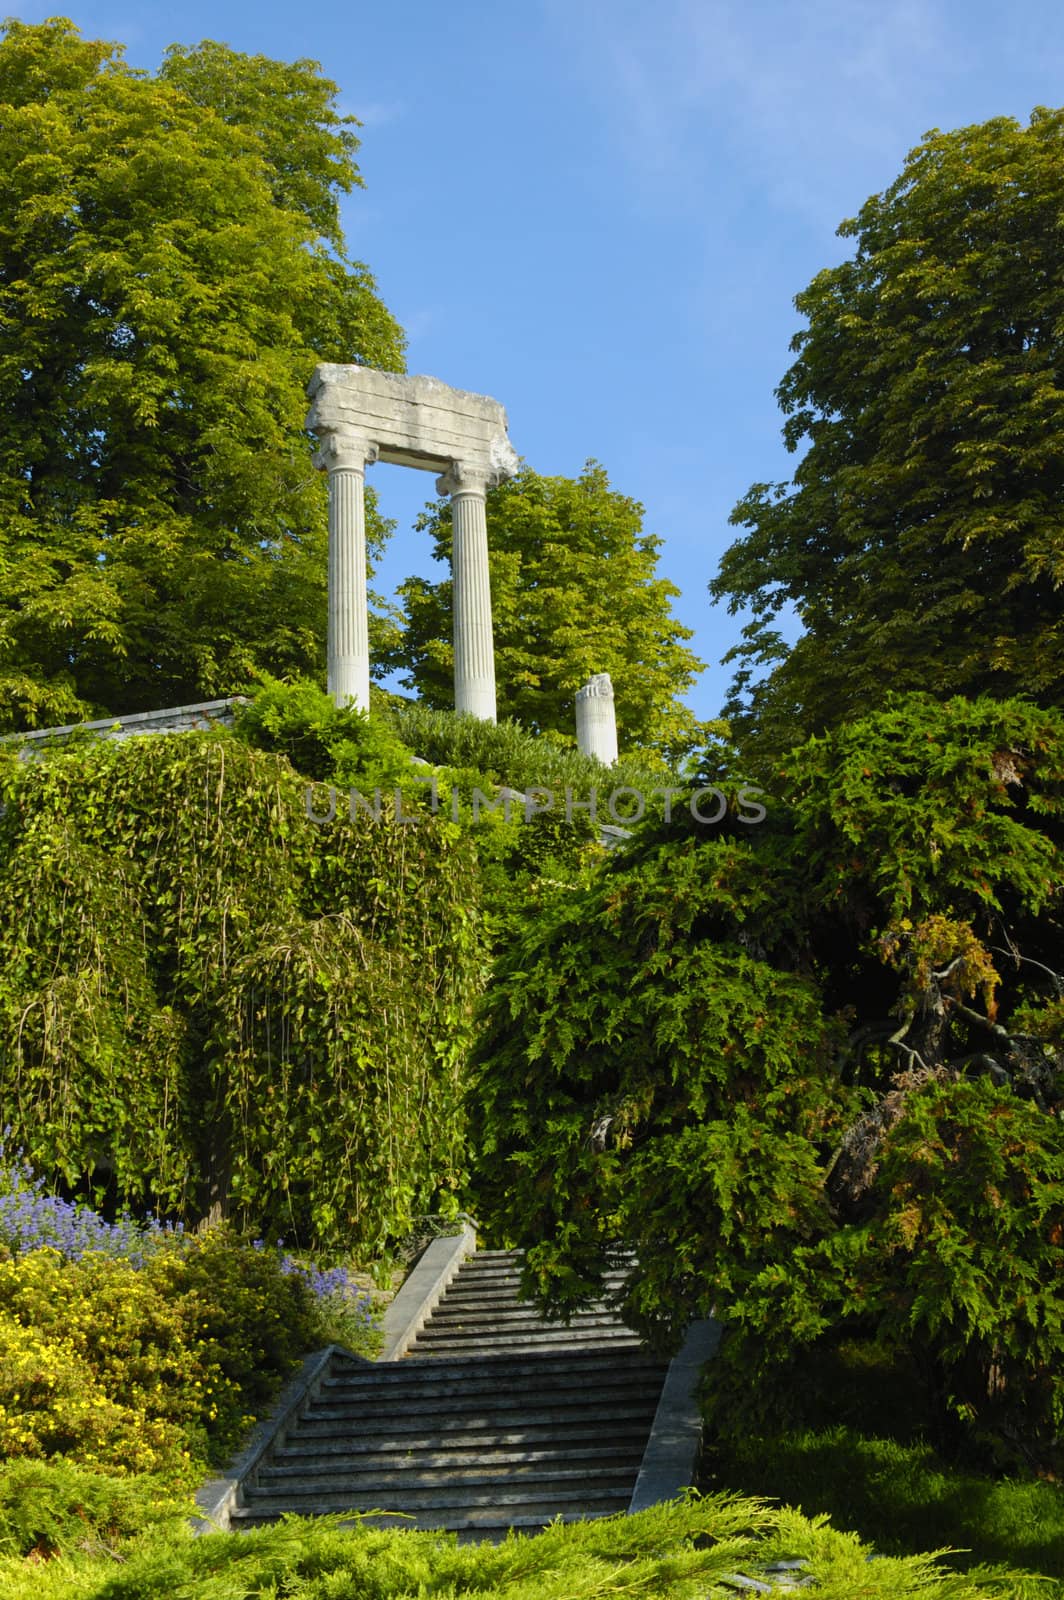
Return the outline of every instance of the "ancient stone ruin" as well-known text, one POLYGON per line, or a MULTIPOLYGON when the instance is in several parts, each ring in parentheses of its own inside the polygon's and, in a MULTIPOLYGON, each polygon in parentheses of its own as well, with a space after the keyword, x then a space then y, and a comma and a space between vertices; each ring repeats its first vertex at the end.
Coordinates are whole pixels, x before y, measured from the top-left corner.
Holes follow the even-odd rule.
POLYGON ((369 711, 369 665, 364 498, 364 467, 378 460, 437 473, 437 492, 452 496, 455 709, 494 722, 496 702, 485 500, 487 489, 515 474, 520 461, 508 438, 506 413, 497 400, 455 389, 431 377, 398 375, 353 365, 323 364, 317 368, 309 388, 311 406, 306 425, 321 440, 315 463, 329 473, 329 562, 328 689, 338 704, 351 704, 369 711))
POLYGON ((609 673, 601 673, 593 676, 575 695, 577 746, 583 754, 595 757, 607 765, 615 764, 618 756, 618 748, 613 686, 609 673))

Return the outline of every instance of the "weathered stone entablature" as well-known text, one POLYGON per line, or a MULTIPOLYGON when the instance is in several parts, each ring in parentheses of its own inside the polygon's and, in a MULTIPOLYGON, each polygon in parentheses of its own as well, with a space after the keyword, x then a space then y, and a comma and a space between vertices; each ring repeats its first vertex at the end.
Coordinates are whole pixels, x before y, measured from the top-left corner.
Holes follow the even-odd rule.
POLYGON ((337 703, 369 707, 369 666, 364 505, 364 468, 376 460, 437 473, 437 491, 453 500, 453 547, 455 708, 494 721, 496 710, 485 500, 487 489, 514 475, 520 461, 509 440, 505 409, 492 398, 451 388, 433 377, 399 375, 353 365, 321 364, 309 385, 311 406, 306 425, 321 442, 314 462, 329 475, 329 587, 328 686, 337 703))

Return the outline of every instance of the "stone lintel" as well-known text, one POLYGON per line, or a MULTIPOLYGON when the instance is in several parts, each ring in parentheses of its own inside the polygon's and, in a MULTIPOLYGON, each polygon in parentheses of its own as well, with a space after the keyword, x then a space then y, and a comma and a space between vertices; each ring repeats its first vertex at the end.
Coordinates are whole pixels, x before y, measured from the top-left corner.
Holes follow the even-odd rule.
POLYGON ((447 471, 452 464, 447 458, 423 454, 410 450, 400 450, 381 447, 377 457, 383 463, 413 468, 430 472, 438 475, 447 471))
POLYGON ((319 364, 308 388, 311 404, 306 426, 319 437, 365 442, 367 460, 377 459, 443 474, 456 462, 483 476, 490 487, 515 474, 520 462, 508 438, 505 408, 491 397, 455 389, 430 376, 406 376, 355 365, 319 364))

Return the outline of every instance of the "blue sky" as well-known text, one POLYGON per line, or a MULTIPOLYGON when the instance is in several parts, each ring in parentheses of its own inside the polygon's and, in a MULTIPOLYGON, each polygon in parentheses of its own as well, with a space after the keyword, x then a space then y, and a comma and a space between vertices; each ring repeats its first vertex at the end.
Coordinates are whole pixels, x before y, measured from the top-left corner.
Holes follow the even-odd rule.
MULTIPOLYGON (((1018 0, 1012 7, 962 0, 401 0, 305 6, 229 0, 173 5, 102 3, 21 6, 13 14, 31 23, 61 10, 87 35, 123 41, 132 64, 154 68, 166 44, 210 38, 286 60, 309 55, 340 85, 340 105, 363 120, 360 166, 367 185, 344 205, 349 247, 374 270, 383 298, 409 333, 408 369, 499 398, 508 409, 512 442, 536 471, 576 476, 588 456, 603 462, 615 487, 644 503, 646 528, 664 539, 659 569, 683 591, 675 609, 709 666, 689 700, 700 716, 716 714, 730 674, 717 664, 741 625, 709 601, 705 586, 734 535, 727 515, 751 482, 787 478, 795 463, 782 448, 774 389, 789 363, 788 342, 800 323, 792 298, 819 269, 843 258, 837 224, 891 182, 924 132, 1010 115, 1025 121, 1033 106, 1064 101, 1064 9, 1054 0, 1018 0)), ((425 475, 379 466, 370 471, 386 514, 400 519, 380 585, 433 566, 411 523, 433 488, 425 475)))

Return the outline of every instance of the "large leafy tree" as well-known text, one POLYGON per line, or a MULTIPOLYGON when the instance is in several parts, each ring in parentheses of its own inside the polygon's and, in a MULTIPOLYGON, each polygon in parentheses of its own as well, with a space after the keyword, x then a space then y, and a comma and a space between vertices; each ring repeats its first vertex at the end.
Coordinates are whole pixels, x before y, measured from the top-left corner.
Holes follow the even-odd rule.
POLYGON ((717 830, 686 824, 677 805, 671 827, 616 856, 591 888, 565 894, 537 924, 515 932, 486 997, 473 1100, 481 1219, 528 1249, 530 1284, 562 1310, 600 1279, 619 1242, 637 1251, 626 1289, 629 1314, 645 1329, 673 1332, 717 1306, 731 1330, 713 1381, 720 1427, 750 1425, 756 1411, 784 1407, 801 1349, 860 1335, 919 1364, 937 1416, 952 1410, 1006 1451, 1019 1441, 1042 1463, 1057 1459, 1064 1406, 1062 1247, 1064 1240, 1064 929, 1064 717, 1023 703, 912 697, 791 752, 760 827, 732 815, 717 830))
POLYGON ((337 196, 359 182, 352 122, 334 110, 335 88, 309 60, 285 65, 211 44, 171 50, 157 75, 130 69, 117 45, 82 39, 70 22, 54 19, 38 27, 8 22, 0 42, 0 428, 0 725, 18 728, 223 694, 244 686, 257 671, 314 671, 323 660, 326 500, 303 429, 306 384, 316 360, 359 361, 401 370, 404 340, 363 265, 344 256, 337 196))
MULTIPOLYGON (((656 571, 661 540, 643 531, 643 506, 610 487, 605 468, 590 460, 579 478, 545 477, 525 467, 515 478, 488 492, 487 515, 499 715, 516 718, 530 728, 573 738, 575 693, 593 673, 610 672, 613 681, 621 746, 657 746, 675 752, 688 746, 698 724, 679 700, 703 665, 684 643, 693 635, 671 615, 671 602, 680 592, 656 571)), ((423 701, 439 709, 453 705, 453 619, 451 582, 411 578, 401 586, 407 623, 403 639, 381 665, 404 667, 423 701)), ((435 558, 451 560, 451 510, 443 500, 421 518, 418 526, 433 537, 435 558)))
POLYGON ((899 179, 838 230, 856 241, 852 258, 819 274, 795 302, 809 323, 791 342, 797 358, 778 388, 788 449, 805 451, 790 484, 754 484, 732 515, 747 532, 728 550, 711 590, 753 613, 744 641, 732 655, 741 661, 731 707, 739 729, 776 754, 801 731, 817 731, 880 703, 885 686, 941 694, 1030 694, 1043 704, 1059 704, 1064 684, 1064 269, 1059 222, 1064 204, 1064 111, 1036 110, 1026 128, 1006 117, 949 133, 932 132, 911 154, 899 179), (792 606, 806 631, 790 650, 774 624, 792 606))

